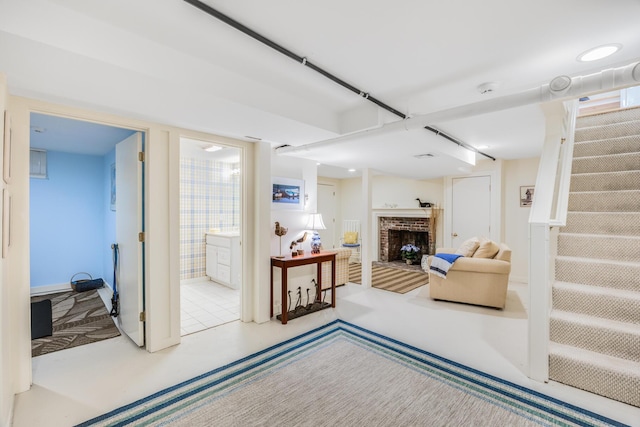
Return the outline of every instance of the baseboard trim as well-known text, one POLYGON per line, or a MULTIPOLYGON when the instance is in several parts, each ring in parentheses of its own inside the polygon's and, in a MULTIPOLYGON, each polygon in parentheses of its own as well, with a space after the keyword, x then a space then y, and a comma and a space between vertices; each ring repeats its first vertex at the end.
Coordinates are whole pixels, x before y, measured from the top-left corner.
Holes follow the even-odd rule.
POLYGON ((180 280, 180 285, 202 282, 207 280, 211 281, 211 279, 207 276, 206 275, 204 276, 194 278, 184 279, 180 280))
POLYGON ((528 277, 526 276, 510 276, 509 279, 509 281, 514 282, 528 284, 528 277))
POLYGON ((46 294, 66 292, 72 290, 70 283, 62 283, 58 284, 55 284, 32 287, 30 289, 31 296, 46 295, 46 294))
MULTIPOLYGON (((70 283, 63 283, 59 284, 55 284, 39 286, 30 288, 30 296, 37 296, 50 294, 57 293, 67 292, 72 290, 70 283)), ((112 287, 109 283, 105 281, 104 285, 112 291, 114 291, 112 287)))

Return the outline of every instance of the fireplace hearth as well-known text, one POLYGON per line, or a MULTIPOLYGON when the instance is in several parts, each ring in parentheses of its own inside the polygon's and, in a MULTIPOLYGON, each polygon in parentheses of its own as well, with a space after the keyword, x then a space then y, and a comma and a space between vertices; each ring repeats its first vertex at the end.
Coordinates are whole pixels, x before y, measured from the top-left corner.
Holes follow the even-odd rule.
POLYGON ((423 254, 428 254, 428 249, 430 246, 430 241, 429 222, 428 218, 410 217, 380 217, 378 226, 379 234, 379 260, 383 262, 388 262, 401 259, 401 247, 406 244, 412 243, 421 249, 418 258, 419 260, 423 254))

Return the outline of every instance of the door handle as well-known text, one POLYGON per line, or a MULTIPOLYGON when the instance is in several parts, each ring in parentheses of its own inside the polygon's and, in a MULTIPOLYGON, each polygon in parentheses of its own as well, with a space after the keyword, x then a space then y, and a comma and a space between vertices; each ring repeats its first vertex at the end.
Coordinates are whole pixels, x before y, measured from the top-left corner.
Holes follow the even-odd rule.
POLYGON ((458 237, 458 234, 454 232, 453 234, 452 232, 452 237, 458 237))

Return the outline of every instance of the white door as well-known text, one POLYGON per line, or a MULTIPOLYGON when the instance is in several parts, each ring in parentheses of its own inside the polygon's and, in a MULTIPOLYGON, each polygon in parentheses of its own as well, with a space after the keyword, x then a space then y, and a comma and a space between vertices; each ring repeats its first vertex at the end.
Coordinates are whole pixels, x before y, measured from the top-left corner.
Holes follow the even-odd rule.
POLYGON ((335 185, 318 184, 318 191, 317 212, 321 214, 327 230, 318 230, 324 250, 325 249, 330 249, 337 246, 337 242, 335 242, 335 218, 336 214, 335 189, 335 185))
POLYGON ((144 346, 144 324, 140 314, 144 311, 143 284, 143 245, 139 240, 139 233, 143 231, 142 210, 142 164, 138 156, 142 149, 142 136, 139 131, 116 145, 116 240, 119 246, 119 273, 117 285, 119 294, 120 312, 118 319, 121 329, 139 346, 144 346))
POLYGON ((490 228, 491 222, 491 176, 473 176, 475 177, 452 178, 451 237, 451 247, 456 248, 463 242, 469 238, 476 236, 480 236, 491 237, 491 232, 490 228))

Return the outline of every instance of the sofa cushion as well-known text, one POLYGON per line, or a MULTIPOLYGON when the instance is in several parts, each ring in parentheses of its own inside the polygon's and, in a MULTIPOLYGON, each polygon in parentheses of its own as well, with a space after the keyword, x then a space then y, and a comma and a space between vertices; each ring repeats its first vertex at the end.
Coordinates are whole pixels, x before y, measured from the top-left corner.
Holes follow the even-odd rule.
POLYGON ((356 232, 345 232, 344 235, 344 243, 347 244, 356 244, 357 242, 358 237, 358 233, 356 232))
POLYGON ((473 255, 480 245, 480 240, 476 237, 474 237, 469 239, 462 243, 455 253, 461 255, 465 257, 469 257, 473 256, 473 255))
POLYGON ((490 240, 483 240, 476 251, 473 255, 474 258, 494 258, 500 250, 500 246, 496 243, 490 240))

